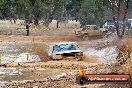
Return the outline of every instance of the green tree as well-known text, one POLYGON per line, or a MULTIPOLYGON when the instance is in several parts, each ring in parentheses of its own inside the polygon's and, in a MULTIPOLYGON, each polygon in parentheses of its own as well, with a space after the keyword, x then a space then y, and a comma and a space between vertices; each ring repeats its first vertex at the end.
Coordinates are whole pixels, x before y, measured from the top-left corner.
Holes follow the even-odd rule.
POLYGON ((25 9, 21 12, 19 13, 23 13, 22 17, 23 15, 25 19, 30 21, 34 20, 34 24, 37 25, 38 25, 38 21, 43 17, 45 9, 45 5, 43 1, 41 0, 25 0, 23 7, 24 6, 23 8, 25 9))
POLYGON ((110 16, 109 13, 110 15, 110 10, 105 4, 104 0, 84 0, 81 6, 80 17, 80 21, 82 25, 91 24, 101 24, 105 22, 109 17, 110 16))
POLYGON ((46 6, 45 13, 46 11, 44 18, 42 19, 45 19, 44 22, 46 25, 47 26, 48 26, 50 22, 54 19, 57 20, 57 27, 58 29, 58 25, 60 21, 67 20, 63 18, 64 16, 65 14, 66 16, 66 6, 69 2, 71 0, 46 0, 44 1, 45 3, 45 8, 46 6))
POLYGON ((58 26, 59 21, 66 20, 65 18, 64 20, 64 16, 68 17, 67 16, 67 12, 66 8, 67 4, 69 4, 71 0, 0 0, 0 14, 1 18, 9 19, 13 19, 14 21, 14 23, 17 18, 28 20, 30 21, 34 20, 34 24, 37 25, 39 20, 43 20, 45 25, 48 26, 48 25, 53 19, 57 20, 57 28, 58 26))
POLYGON ((13 19, 14 21, 14 23, 16 23, 16 19, 21 17, 22 13, 23 15, 23 11, 25 8, 24 9, 25 6, 23 5, 27 4, 24 2, 27 0, 0 0, 0 13, 2 18, 5 19, 11 19, 9 20, 13 19))
POLYGON ((59 22, 65 20, 64 18, 63 20, 63 17, 65 13, 66 9, 65 11, 66 8, 65 7, 67 3, 67 1, 65 0, 54 0, 54 4, 53 15, 53 19, 57 20, 57 29, 58 27, 59 22))
POLYGON ((1 4, 0 8, 2 16, 9 19, 13 19, 14 21, 15 24, 16 15, 17 11, 16 13, 16 5, 15 0, 9 1, 11 0, 1 0, 1 4))
POLYGON ((82 4, 83 0, 69 0, 69 4, 68 2, 66 6, 67 13, 67 17, 69 15, 73 17, 75 17, 73 18, 77 21, 79 18, 79 17, 81 6, 81 2, 82 4))
POLYGON ((4 0, 0 0, 0 19, 3 19, 4 17, 2 11, 3 13, 2 9, 3 11, 4 0))

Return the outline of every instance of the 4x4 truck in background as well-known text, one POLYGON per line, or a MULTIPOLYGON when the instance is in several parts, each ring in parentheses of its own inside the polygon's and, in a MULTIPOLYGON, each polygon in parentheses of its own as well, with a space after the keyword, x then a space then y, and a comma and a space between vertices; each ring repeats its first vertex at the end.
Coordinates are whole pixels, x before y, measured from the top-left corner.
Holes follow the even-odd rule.
POLYGON ((96 25, 87 25, 85 26, 80 30, 75 31, 75 35, 78 37, 83 38, 85 40, 87 40, 91 37, 105 37, 103 36, 107 35, 108 29, 106 28, 97 28, 96 25))

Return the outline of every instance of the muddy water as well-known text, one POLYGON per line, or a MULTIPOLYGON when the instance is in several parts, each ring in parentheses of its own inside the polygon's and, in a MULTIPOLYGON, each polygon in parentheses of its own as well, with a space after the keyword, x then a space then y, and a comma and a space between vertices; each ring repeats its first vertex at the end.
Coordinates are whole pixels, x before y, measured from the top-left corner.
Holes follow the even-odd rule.
MULTIPOLYGON (((43 79, 48 77, 49 78, 53 78, 58 77, 56 76, 62 73, 68 72, 68 70, 62 69, 56 69, 40 68, 17 68, 19 67, 13 68, 5 68, 1 67, 0 70, 0 86, 4 86, 7 83, 15 81, 23 82, 27 80, 43 80, 43 79)), ((5 63, 9 63, 26 62, 33 62, 42 61, 39 58, 39 56, 35 54, 33 50, 32 49, 32 43, 25 43, 23 42, 19 43, 11 42, 13 43, 4 42, 6 43, 2 42, 4 43, 0 43, 0 63, 5 64, 5 63)), ((38 44, 43 47, 43 43, 38 44)))
POLYGON ((32 44, 30 43, 26 43, 22 42, 18 43, 14 42, 10 43, 12 42, 4 42, 0 43, 0 63, 3 64, 7 63, 22 62, 27 62, 40 61, 39 56, 35 55, 33 51, 32 50, 32 44))
POLYGON ((47 78, 51 77, 55 77, 53 76, 58 75, 63 72, 67 72, 68 70, 59 69, 55 69, 43 68, 39 69, 27 68, 0 68, 0 81, 15 81, 30 80, 44 80, 42 79, 49 77, 47 78))
MULTIPOLYGON (((5 84, 6 83, 14 81, 18 81, 22 82, 28 80, 43 80, 43 79, 48 77, 49 78, 54 78, 58 75, 62 73, 69 72, 68 70, 62 69, 49 69, 43 68, 39 69, 29 68, 0 68, 0 86, 5 84)), ((23 43, 25 42, 17 43, 11 43, 5 42, 7 43, 0 43, 0 55, 1 63, 10 63, 27 62, 31 62, 42 61, 40 60, 38 55, 36 55, 32 49, 32 43, 23 43)), ((106 63, 111 61, 116 58, 117 54, 116 48, 114 47, 105 48, 101 50, 97 50, 93 48, 95 47, 88 47, 90 46, 83 44, 85 45, 80 45, 81 49, 83 50, 86 55, 94 56, 98 61, 106 63)), ((38 44, 43 47, 43 43, 38 44)), ((92 57, 91 61, 93 59, 92 57)))
MULTIPOLYGON (((11 42, 4 42, 6 43, 2 42, 4 43, 0 43, 0 53, 1 63, 12 63, 16 62, 14 63, 23 62, 35 62, 40 61, 42 60, 38 57, 41 55, 36 55, 32 47, 33 44, 31 43, 21 42, 17 43, 15 42, 9 43, 11 42)), ((94 47, 92 47, 86 44, 82 44, 80 45, 79 45, 82 50, 83 50, 85 55, 88 56, 89 56, 95 59, 94 61, 98 61, 102 63, 109 63, 109 62, 113 63, 117 60, 114 59, 117 57, 118 53, 117 48, 115 46, 109 47, 104 48, 100 50, 98 50, 94 47)), ((45 45, 44 41, 43 43, 39 43, 37 44, 43 48, 46 47, 43 45, 45 45)), ((89 61, 88 59, 87 61, 89 61)))
POLYGON ((28 43, 23 43, 9 42, 3 42, 1 43, 0 44, 0 53, 9 54, 19 54, 25 52, 31 52, 32 51, 30 46, 32 45, 28 43))
MULTIPOLYGON (((1 63, 20 62, 32 62, 41 61, 39 57, 41 55, 36 55, 32 47, 33 44, 31 43, 18 42, 20 43, 12 42, 13 43, 9 42, 4 42, 6 43, 2 42, 4 43, 0 43, 0 53, 1 63)), ((103 48, 103 49, 98 50, 94 47, 90 46, 87 44, 82 44, 80 45, 79 45, 81 49, 82 50, 83 50, 85 55, 92 56, 93 56, 98 60, 101 62, 108 63, 113 60, 114 60, 113 63, 115 60, 116 56, 117 58, 118 52, 118 51, 116 47, 115 46, 103 48)), ((47 44, 43 42, 44 43, 38 43, 39 47, 40 45, 42 49, 43 48, 46 47, 43 45, 47 44)), ((38 52, 38 49, 37 50, 38 52)))
POLYGON ((33 80, 42 80, 46 78, 55 78, 62 73, 68 72, 68 70, 60 69, 55 69, 43 68, 39 69, 41 68, 38 69, 30 68, 0 68, 0 86, 1 86, 0 88, 6 84, 12 82, 21 82, 33 80))

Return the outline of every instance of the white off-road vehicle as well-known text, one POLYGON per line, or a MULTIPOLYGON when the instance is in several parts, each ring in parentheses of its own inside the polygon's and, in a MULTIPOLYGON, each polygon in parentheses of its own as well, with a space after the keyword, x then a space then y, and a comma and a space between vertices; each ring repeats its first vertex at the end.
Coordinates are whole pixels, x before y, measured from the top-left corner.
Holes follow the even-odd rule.
POLYGON ((53 60, 65 60, 63 59, 70 60, 81 60, 83 58, 83 54, 82 49, 81 51, 77 43, 73 42, 61 42, 59 43, 54 43, 49 46, 49 50, 48 51, 49 57, 53 60))

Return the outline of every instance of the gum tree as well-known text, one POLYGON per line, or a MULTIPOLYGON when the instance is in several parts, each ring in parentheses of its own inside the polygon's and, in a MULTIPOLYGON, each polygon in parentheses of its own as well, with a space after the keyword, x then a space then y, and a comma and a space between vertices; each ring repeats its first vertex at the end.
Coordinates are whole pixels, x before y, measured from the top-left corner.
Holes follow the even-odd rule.
POLYGON ((112 13, 113 19, 116 29, 118 37, 121 38, 125 35, 127 21, 128 15, 128 4, 129 0, 109 0, 110 4, 111 2, 112 13))
POLYGON ((92 24, 103 24, 109 17, 111 13, 110 14, 110 9, 108 7, 105 3, 106 3, 106 0, 84 0, 82 4, 81 3, 80 17, 80 21, 82 25, 83 27, 83 25, 92 24))

